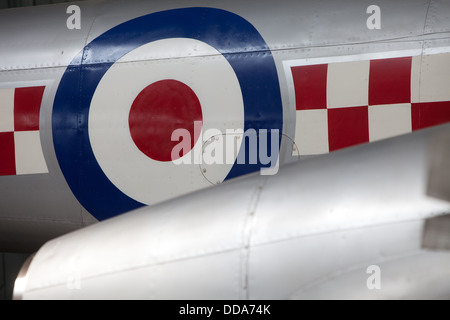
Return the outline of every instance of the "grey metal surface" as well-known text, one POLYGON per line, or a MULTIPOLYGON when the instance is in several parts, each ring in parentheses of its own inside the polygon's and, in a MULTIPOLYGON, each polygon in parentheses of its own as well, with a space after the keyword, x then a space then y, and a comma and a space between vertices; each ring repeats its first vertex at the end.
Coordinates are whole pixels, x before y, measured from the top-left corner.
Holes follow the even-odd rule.
MULTIPOLYGON (((283 1, 275 6, 272 1, 265 0, 256 2, 228 1, 224 2, 196 1, 189 2, 189 7, 198 6, 214 7, 234 12, 242 16, 255 26, 262 34, 272 50, 281 53, 295 53, 307 56, 310 50, 300 51, 307 48, 326 47, 337 55, 346 51, 341 45, 357 45, 367 52, 371 44, 378 42, 404 43, 411 41, 417 42, 422 37, 439 32, 450 32, 446 19, 447 13, 445 9, 449 6, 448 1, 426 1, 422 0, 404 1, 379 1, 377 5, 383 8, 382 30, 371 31, 366 27, 367 16, 366 11, 371 2, 367 0, 361 1, 346 0, 334 1, 283 1), (425 20, 428 10, 431 18, 425 20)), ((66 29, 66 20, 68 16, 65 11, 68 4, 22 9, 20 15, 7 11, 1 12, 2 24, 11 31, 3 34, 1 40, 8 40, 8 46, 2 48, 1 53, 7 58, 0 63, 0 69, 8 70, 50 67, 55 66, 66 66, 78 51, 84 47, 80 44, 86 44, 107 30, 127 20, 138 17, 144 14, 187 6, 181 2, 153 1, 95 1, 77 2, 83 14, 81 30, 74 31, 66 29), (39 25, 38 30, 33 30, 29 27, 39 25)), ((440 39, 445 35, 439 34, 440 39)))
POLYGON ((447 280, 450 275, 450 255, 445 253, 440 253, 423 251, 379 263, 377 267, 381 269, 380 278, 380 289, 369 290, 366 285, 368 277, 371 275, 367 273, 367 266, 334 274, 318 283, 314 283, 294 294, 291 299, 308 299, 347 300, 349 299, 362 300, 385 300, 389 299, 398 300, 432 300, 449 299, 449 283, 447 280))
POLYGON ((269 177, 256 176, 244 178, 149 208, 144 208, 74 232, 47 243, 36 255, 28 271, 28 280, 23 295, 25 299, 251 299, 334 298, 341 291, 341 298, 438 298, 450 295, 448 276, 450 257, 448 253, 436 254, 428 253, 421 248, 425 219, 449 213, 450 203, 426 196, 428 176, 427 148, 439 132, 449 134, 450 126, 446 125, 406 136, 346 150, 283 168, 278 175, 269 177), (358 272, 378 264, 384 274, 381 291, 367 294, 366 278, 358 272), (429 273, 429 268, 438 271, 429 273))
MULTIPOLYGON (((0 46, 1 65, 0 70, 0 87, 10 84, 27 85, 36 81, 40 83, 47 81, 48 87, 44 95, 41 111, 40 123, 41 143, 49 170, 49 174, 20 176, 8 176, 0 178, 0 251, 33 253, 41 244, 57 236, 77 229, 96 221, 93 217, 86 213, 72 194, 60 170, 53 147, 51 127, 51 116, 54 97, 61 77, 70 61, 84 46, 89 28, 72 33, 65 27, 67 16, 65 12, 67 5, 30 8, 5 10, 0 11, 0 23, 1 27, 0 40, 4 44, 0 46)), ((83 15, 84 23, 89 23, 89 19, 94 19, 89 9, 83 15)))

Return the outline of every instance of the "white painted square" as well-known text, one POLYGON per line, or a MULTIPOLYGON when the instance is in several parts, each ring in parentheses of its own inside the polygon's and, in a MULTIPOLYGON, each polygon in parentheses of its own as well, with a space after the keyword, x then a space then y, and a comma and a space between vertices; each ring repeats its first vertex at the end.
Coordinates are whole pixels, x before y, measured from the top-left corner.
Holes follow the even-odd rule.
POLYGON ((427 102, 450 101, 450 53, 441 53, 443 54, 424 55, 422 61, 420 87, 421 85, 420 98, 420 102, 427 102))
POLYGON ((371 142, 393 137, 412 132, 411 108, 411 104, 395 104, 391 105, 385 105, 369 106, 369 137, 371 142))
POLYGON ((300 155, 309 155, 324 154, 329 152, 328 135, 328 123, 327 110, 303 110, 299 111, 296 111, 296 123, 295 142, 299 151, 300 155))
POLYGON ((14 132, 15 144, 16 168, 17 175, 31 174, 48 173, 48 170, 43 153, 40 139, 40 135, 39 131, 30 131, 26 132, 14 132))
POLYGON ((328 66, 327 89, 327 108, 334 108, 364 106, 368 105, 369 74, 370 64, 370 60, 364 61, 349 62, 335 63, 330 63, 328 66))
POLYGON ((15 89, 0 89, 0 132, 10 132, 14 131, 14 97, 15 89))
POLYGON ((420 56, 413 56, 412 59, 411 80, 411 101, 412 103, 416 103, 420 102, 420 77, 421 67, 422 57, 420 56))

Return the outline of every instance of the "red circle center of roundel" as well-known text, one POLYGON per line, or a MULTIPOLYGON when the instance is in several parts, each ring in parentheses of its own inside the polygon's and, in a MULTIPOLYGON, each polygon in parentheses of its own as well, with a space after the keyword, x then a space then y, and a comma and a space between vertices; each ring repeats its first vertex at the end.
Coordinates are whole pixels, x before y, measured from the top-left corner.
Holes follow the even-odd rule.
POLYGON ((194 146, 200 135, 200 129, 194 130, 194 123, 198 121, 201 129, 202 121, 202 109, 198 98, 192 89, 182 82, 174 80, 161 80, 150 85, 140 92, 134 101, 129 114, 129 125, 132 139, 141 152, 142 152, 153 160, 166 162, 176 160, 180 158, 190 151, 194 146), (175 146, 186 141, 182 141, 185 135, 178 141, 172 141, 172 135, 174 131, 179 129, 184 129, 191 134, 190 149, 185 148, 178 154, 172 156, 172 151, 175 146))

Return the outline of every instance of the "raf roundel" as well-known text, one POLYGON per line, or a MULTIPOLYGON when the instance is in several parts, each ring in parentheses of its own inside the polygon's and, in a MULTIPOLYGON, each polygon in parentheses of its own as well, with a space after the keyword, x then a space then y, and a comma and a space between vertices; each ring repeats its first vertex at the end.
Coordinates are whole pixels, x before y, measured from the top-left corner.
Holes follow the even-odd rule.
POLYGON ((172 157, 172 150, 176 147, 177 141, 173 141, 171 134, 181 127, 187 129, 192 140, 190 145, 191 150, 200 137, 199 133, 195 129, 195 122, 202 124, 202 112, 200 103, 198 98, 193 90, 182 82, 170 79, 171 80, 162 80, 151 84, 141 91, 132 104, 129 114, 129 126, 132 139, 140 151, 152 159, 163 162, 177 160, 186 154, 178 154, 177 157, 172 157))
MULTIPOLYGON (((65 178, 72 191, 84 208, 98 219, 103 220, 119 214, 209 185, 195 161, 187 165, 176 165, 173 160, 192 158, 201 153, 205 138, 201 135, 211 129, 217 129, 224 133, 228 129, 273 129, 282 131, 282 105, 277 73, 272 55, 267 45, 254 27, 244 19, 230 12, 209 8, 186 8, 153 13, 126 22, 111 29, 89 43, 70 64, 63 76, 56 94, 53 111, 53 136, 56 155, 65 178), (191 138, 188 150, 174 156, 172 152, 178 142, 173 140, 172 133, 179 128, 187 130, 191 138)), ((220 166, 217 176, 222 181, 261 169, 263 164, 243 165, 236 162, 220 166)))
MULTIPOLYGON (((238 79, 230 64, 216 49, 198 40, 181 38, 175 38, 151 42, 132 51, 122 57, 112 65, 100 81, 91 101, 89 113, 89 138, 95 158, 109 180, 125 194, 131 198, 145 204, 151 204, 176 195, 209 186, 209 181, 204 178, 194 157, 201 154, 204 135, 210 128, 226 132, 226 123, 220 123, 217 119, 237 119, 233 129, 244 128, 244 105, 238 79), (179 141, 172 141, 172 133, 178 129, 185 129, 190 133, 191 141, 189 152, 173 157, 171 152, 179 141), (180 58, 161 63, 160 59, 153 61, 142 61, 142 57, 150 54, 154 57, 163 57, 166 52, 177 52, 181 46, 187 58, 180 58), (200 51, 204 55, 215 57, 211 61, 199 63, 200 58, 193 55, 200 51), (176 164, 177 157, 187 157, 191 159, 190 163, 176 164), (110 89, 117 86, 117 90, 110 89), (216 74, 221 76, 210 76, 216 74)), ((219 166, 219 180, 224 181, 234 164, 219 166)))

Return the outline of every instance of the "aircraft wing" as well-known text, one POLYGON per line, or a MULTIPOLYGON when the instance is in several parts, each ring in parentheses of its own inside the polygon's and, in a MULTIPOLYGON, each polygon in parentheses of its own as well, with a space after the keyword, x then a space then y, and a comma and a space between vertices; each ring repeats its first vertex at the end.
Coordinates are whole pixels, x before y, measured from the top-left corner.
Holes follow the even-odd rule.
POLYGON ((276 176, 250 176, 154 206, 137 210, 52 240, 42 247, 25 267, 16 283, 16 297, 26 299, 312 299, 385 299, 448 298, 450 294, 450 262, 448 220, 450 211, 448 180, 436 187, 433 178, 448 176, 449 158, 441 156, 448 153, 450 126, 446 125, 405 136, 341 151, 284 167, 276 176), (437 189, 441 199, 434 198, 437 189), (441 150, 430 154, 430 149, 441 150))

